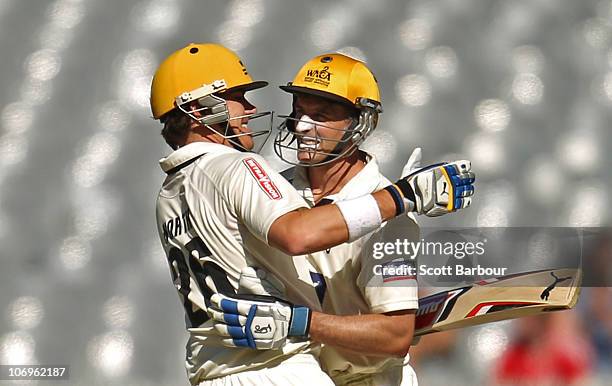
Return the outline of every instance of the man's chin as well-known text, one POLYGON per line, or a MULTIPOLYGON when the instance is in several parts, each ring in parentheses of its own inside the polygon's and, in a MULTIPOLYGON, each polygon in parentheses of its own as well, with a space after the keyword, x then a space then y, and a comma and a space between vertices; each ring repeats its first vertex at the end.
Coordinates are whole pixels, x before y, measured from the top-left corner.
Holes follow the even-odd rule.
POLYGON ((254 146, 254 144, 253 140, 249 137, 241 137, 239 141, 241 146, 247 150, 249 151, 253 150, 254 146))
POLYGON ((243 148, 250 151, 254 148, 254 142, 250 130, 246 129, 242 129, 237 127, 232 127, 233 134, 239 135, 232 140, 243 148))
MULTIPOLYGON (((233 140, 236 142, 242 147, 247 150, 251 151, 254 147, 254 142, 252 137, 249 132, 248 134, 250 135, 243 135, 236 138, 233 140)), ((238 132, 238 134, 244 134, 246 133, 242 133, 238 132)))
POLYGON ((319 154, 314 154, 311 152, 302 151, 298 151, 297 158, 300 163, 306 165, 317 163, 322 161, 323 160, 318 158, 323 158, 324 157, 319 154))

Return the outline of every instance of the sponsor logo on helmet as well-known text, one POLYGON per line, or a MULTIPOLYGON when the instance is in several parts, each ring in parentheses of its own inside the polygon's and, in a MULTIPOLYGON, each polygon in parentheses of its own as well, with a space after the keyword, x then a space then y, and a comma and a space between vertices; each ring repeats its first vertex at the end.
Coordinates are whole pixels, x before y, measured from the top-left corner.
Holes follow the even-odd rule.
POLYGON ((278 200, 282 198, 282 196, 279 190, 261 166, 255 159, 251 158, 247 158, 242 161, 247 167, 261 188, 268 196, 270 198, 274 200, 278 200))
POLYGON ((321 69, 308 69, 305 77, 303 82, 309 82, 321 85, 326 87, 330 84, 332 74, 329 70, 329 66, 325 66, 321 69))

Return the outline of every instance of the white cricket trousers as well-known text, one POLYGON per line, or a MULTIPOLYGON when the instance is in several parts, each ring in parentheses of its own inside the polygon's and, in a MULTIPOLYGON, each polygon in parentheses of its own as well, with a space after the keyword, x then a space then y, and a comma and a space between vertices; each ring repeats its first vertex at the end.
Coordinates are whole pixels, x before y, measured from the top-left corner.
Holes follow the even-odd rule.
POLYGON ((318 362, 314 356, 310 354, 297 354, 274 366, 251 371, 246 371, 225 376, 201 382, 198 386, 301 386, 335 386, 330 377, 322 371, 318 362))

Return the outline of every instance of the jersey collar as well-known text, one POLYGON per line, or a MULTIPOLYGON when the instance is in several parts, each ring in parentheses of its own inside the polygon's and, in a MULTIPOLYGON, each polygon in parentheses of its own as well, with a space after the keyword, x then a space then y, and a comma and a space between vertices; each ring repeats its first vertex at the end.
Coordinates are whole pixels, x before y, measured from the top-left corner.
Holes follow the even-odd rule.
MULTIPOLYGON (((374 192, 381 182, 380 177, 380 171, 375 156, 364 151, 360 150, 366 154, 366 166, 361 170, 337 193, 325 197, 322 199, 328 199, 334 202, 359 197, 374 192)), ((314 206, 314 199, 307 176, 307 168, 303 167, 297 166, 295 170, 295 175, 293 184, 296 189, 308 202, 312 206, 314 206)))
POLYGON ((159 163, 163 171, 167 173, 180 166, 197 158, 206 153, 231 153, 236 152, 236 150, 227 146, 215 143, 207 142, 194 142, 177 149, 168 156, 159 160, 159 163))

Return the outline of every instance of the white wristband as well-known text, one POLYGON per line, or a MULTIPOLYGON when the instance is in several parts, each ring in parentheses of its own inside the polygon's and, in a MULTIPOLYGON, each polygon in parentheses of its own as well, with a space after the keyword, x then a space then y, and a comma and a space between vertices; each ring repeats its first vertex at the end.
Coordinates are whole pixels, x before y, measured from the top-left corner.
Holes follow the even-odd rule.
POLYGON ((349 242, 353 241, 369 233, 378 229, 382 223, 382 219, 378 203, 372 195, 368 195, 348 200, 334 202, 341 212, 347 225, 349 234, 349 242))

